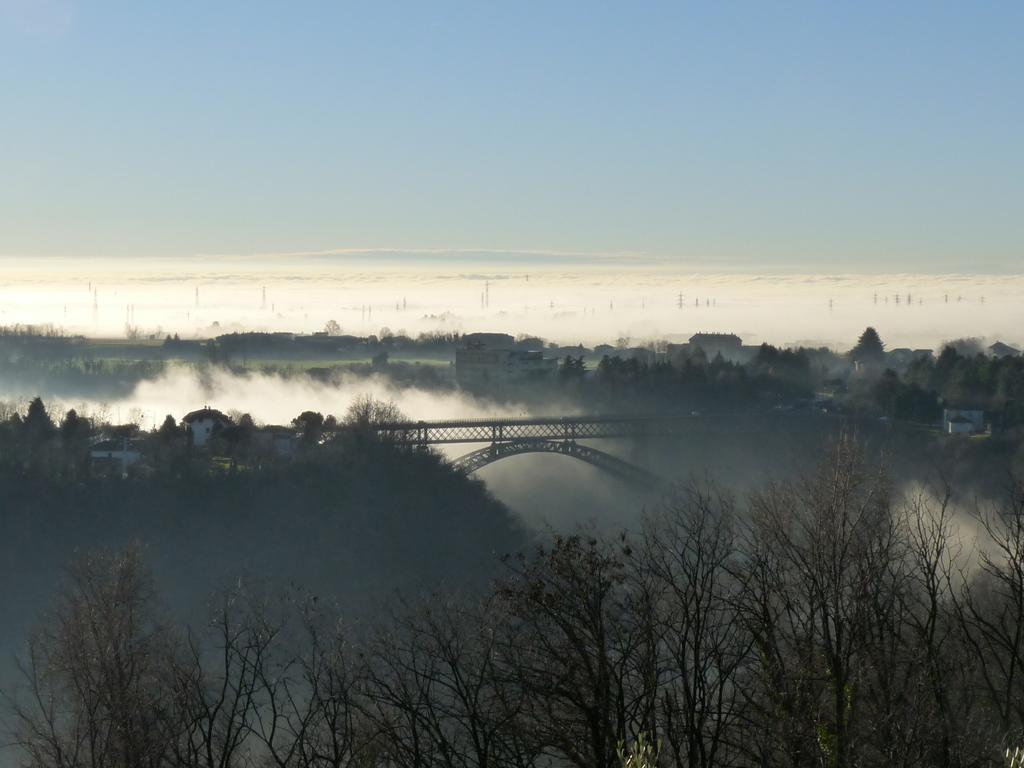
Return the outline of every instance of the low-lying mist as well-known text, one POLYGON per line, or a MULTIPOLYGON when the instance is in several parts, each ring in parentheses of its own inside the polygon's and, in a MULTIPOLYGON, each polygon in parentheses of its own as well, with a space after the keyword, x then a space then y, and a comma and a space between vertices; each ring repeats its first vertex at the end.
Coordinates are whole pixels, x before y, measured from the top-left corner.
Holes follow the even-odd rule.
MULTIPOLYGON (((198 368, 176 364, 154 379, 139 382, 129 396, 115 400, 65 399, 47 402, 50 412, 58 415, 68 408, 74 408, 82 415, 117 422, 134 422, 147 429, 158 425, 168 413, 179 420, 184 414, 207 405, 227 413, 249 413, 258 424, 287 424, 301 412, 311 410, 342 417, 356 398, 367 393, 378 400, 393 401, 409 419, 416 420, 526 415, 524 405, 482 400, 460 391, 436 391, 396 386, 383 376, 343 375, 325 383, 304 375, 288 376, 259 372, 239 373, 220 368, 198 368)), ((20 402, 44 392, 0 391, 0 400, 20 402)))

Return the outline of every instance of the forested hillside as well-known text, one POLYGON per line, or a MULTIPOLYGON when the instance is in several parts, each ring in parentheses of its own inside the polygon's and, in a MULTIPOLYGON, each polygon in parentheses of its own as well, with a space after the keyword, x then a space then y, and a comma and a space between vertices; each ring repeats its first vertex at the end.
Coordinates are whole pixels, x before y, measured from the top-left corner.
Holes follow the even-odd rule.
POLYGON ((4 626, 1 670, 8 671, 10 655, 25 638, 32 619, 48 602, 63 569, 78 552, 122 548, 136 541, 164 585, 167 602, 187 612, 200 610, 213 590, 242 581, 279 587, 295 582, 359 610, 377 603, 397 589, 413 595, 427 588, 479 586, 493 576, 501 555, 522 549, 528 537, 504 506, 490 496, 482 484, 454 473, 434 455, 402 454, 370 444, 348 450, 336 449, 246 472, 162 474, 124 479, 100 476, 71 478, 12 470, 9 465, 0 475, 0 584, 0 625, 4 626))

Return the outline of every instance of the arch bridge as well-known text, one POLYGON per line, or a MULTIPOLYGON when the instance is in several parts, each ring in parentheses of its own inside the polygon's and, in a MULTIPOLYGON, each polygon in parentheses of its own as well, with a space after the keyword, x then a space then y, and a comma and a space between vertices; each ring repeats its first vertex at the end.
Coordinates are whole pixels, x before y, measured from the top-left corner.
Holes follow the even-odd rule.
POLYGON ((681 436, 692 423, 694 416, 566 416, 546 418, 512 418, 401 422, 381 423, 375 429, 380 439, 408 449, 425 449, 431 445, 485 443, 485 447, 473 451, 455 460, 452 466, 467 475, 503 458, 526 453, 546 453, 567 455, 593 465, 627 482, 642 485, 658 485, 664 480, 643 468, 588 445, 581 445, 579 441, 592 439, 666 437, 681 436))

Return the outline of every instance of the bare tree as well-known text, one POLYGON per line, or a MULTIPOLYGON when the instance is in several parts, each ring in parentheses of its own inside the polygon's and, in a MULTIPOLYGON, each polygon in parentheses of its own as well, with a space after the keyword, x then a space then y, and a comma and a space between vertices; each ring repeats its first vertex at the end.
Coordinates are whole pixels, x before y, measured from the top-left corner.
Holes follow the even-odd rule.
POLYGON ((937 492, 925 489, 912 494, 904 504, 910 585, 907 596, 912 606, 906 617, 906 632, 927 684, 915 704, 919 716, 924 720, 927 733, 922 734, 926 764, 937 766, 966 766, 976 764, 976 756, 986 754, 998 741, 986 722, 989 718, 977 693, 976 678, 977 666, 958 620, 964 558, 964 550, 953 512, 951 488, 943 482, 937 492))
POLYGON ((867 700, 865 693, 872 668, 873 631, 879 614, 891 610, 894 594, 890 566, 899 556, 895 550, 898 536, 884 473, 866 467, 855 440, 841 435, 818 470, 790 483, 773 483, 753 496, 751 504, 752 528, 747 542, 750 559, 744 592, 747 616, 764 662, 762 718, 771 723, 781 718, 782 733, 775 734, 783 755, 774 759, 775 764, 824 765, 841 768, 857 764, 861 737, 870 729, 860 727, 867 700))
POLYGON ((1024 484, 1014 478, 1002 502, 976 508, 975 515, 987 538, 979 553, 979 571, 971 577, 964 575, 963 587, 958 597, 957 609, 967 644, 978 667, 980 682, 1003 737, 1018 745, 1024 736, 1024 484))
POLYGON ((262 631, 263 620, 254 620, 244 593, 240 590, 224 595, 205 635, 198 637, 190 632, 186 648, 175 665, 174 692, 177 719, 180 724, 179 735, 174 745, 175 764, 192 768, 227 768, 242 763, 250 752, 250 738, 257 710, 258 673, 262 666, 262 659, 268 652, 273 636, 262 631))
POLYGON ((662 755, 671 757, 676 765, 708 768, 741 764, 743 755, 744 700, 741 693, 751 662, 753 638, 738 615, 739 580, 735 576, 740 557, 733 529, 734 501, 716 490, 708 490, 692 483, 679 489, 647 520, 635 577, 648 584, 653 606, 651 628, 656 638, 658 661, 659 734, 665 739, 662 755))
POLYGON ((138 549, 133 548, 121 555, 94 555, 81 558, 71 566, 67 580, 54 609, 41 629, 30 638, 28 656, 21 665, 25 685, 12 699, 14 739, 29 767, 152 768, 161 765, 171 752, 177 726, 169 703, 175 645, 158 612, 151 577, 142 565, 138 549))
POLYGON ((348 642, 338 626, 324 630, 312 618, 305 622, 306 641, 297 663, 309 703, 304 711, 309 714, 305 719, 294 718, 303 723, 298 754, 300 765, 312 768, 344 768, 348 766, 368 766, 377 764, 377 754, 381 749, 366 712, 368 684, 364 656, 348 642))
POLYGON ((338 623, 327 617, 313 599, 286 607, 291 615, 271 621, 266 607, 256 618, 259 636, 267 642, 267 652, 259 654, 253 661, 257 704, 251 730, 267 763, 278 768, 339 768, 372 764, 375 747, 364 710, 365 675, 363 657, 349 645, 338 623))
POLYGON ((371 695, 375 722, 387 740, 390 758, 399 766, 449 766, 482 768, 532 765, 530 750, 513 728, 521 705, 519 687, 505 685, 498 667, 498 646, 502 629, 501 606, 491 599, 482 605, 436 597, 428 603, 394 618, 387 632, 378 637, 373 654, 371 695))
POLYGON ((338 433, 339 439, 365 447, 369 443, 390 441, 391 436, 378 428, 380 425, 405 421, 406 417, 393 401, 380 400, 369 394, 363 394, 356 397, 347 410, 338 433))
POLYGON ((649 728, 642 715, 652 710, 652 703, 637 693, 645 688, 636 675, 636 654, 647 638, 630 619, 623 556, 607 544, 578 536, 556 537, 554 544, 531 561, 522 560, 514 569, 514 575, 499 587, 498 594, 509 616, 502 646, 502 676, 522 689, 522 707, 516 726, 528 741, 580 768, 609 768, 617 764, 617 743, 649 728))
POLYGON ((364 428, 384 423, 404 421, 405 417, 398 405, 392 401, 378 399, 367 393, 357 396, 347 409, 344 421, 347 426, 364 428))

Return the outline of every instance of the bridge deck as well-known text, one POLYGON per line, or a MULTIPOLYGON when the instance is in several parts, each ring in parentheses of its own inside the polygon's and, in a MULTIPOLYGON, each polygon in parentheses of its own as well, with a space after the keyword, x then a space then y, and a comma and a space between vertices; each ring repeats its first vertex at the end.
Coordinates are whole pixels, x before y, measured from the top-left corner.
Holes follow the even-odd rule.
POLYGON ((684 433, 695 417, 691 416, 605 416, 584 415, 547 418, 542 417, 402 422, 380 424, 375 428, 381 438, 396 443, 411 445, 470 443, 499 443, 527 439, 567 440, 655 436, 676 436, 684 433))

